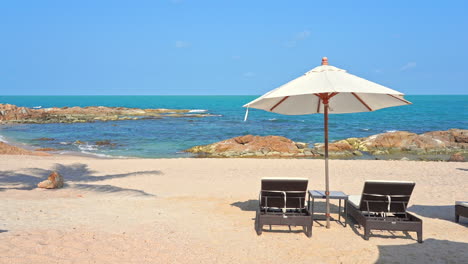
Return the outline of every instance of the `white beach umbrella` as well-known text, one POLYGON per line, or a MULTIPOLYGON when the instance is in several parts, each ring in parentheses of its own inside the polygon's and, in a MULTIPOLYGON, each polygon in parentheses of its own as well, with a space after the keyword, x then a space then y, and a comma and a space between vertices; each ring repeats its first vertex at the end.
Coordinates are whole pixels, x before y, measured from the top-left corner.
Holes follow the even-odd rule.
POLYGON ((403 98, 403 94, 399 92, 348 73, 344 70, 328 65, 328 59, 324 57, 321 65, 309 71, 303 75, 279 87, 244 105, 244 107, 253 108, 286 115, 300 115, 320 113, 324 113, 325 155, 325 178, 326 200, 326 225, 328 229, 330 225, 329 190, 328 147, 328 114, 350 113, 361 112, 368 112, 388 107, 406 105, 411 103, 403 98))

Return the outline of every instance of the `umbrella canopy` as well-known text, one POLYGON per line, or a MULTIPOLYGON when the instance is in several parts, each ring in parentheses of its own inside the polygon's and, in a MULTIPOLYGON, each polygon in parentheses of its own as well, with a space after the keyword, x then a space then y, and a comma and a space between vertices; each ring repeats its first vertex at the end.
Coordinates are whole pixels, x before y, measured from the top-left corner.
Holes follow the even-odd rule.
POLYGON ((328 65, 328 59, 324 57, 321 65, 309 71, 303 75, 283 85, 244 105, 244 107, 253 108, 286 115, 300 115, 320 113, 324 113, 325 151, 325 168, 326 198, 327 210, 326 214, 327 220, 327 228, 329 228, 329 191, 328 168, 328 113, 344 113, 367 112, 374 111, 382 108, 412 104, 404 99, 402 93, 383 86, 348 73, 344 70, 328 65))
POLYGON ((322 58, 322 65, 311 70, 299 77, 267 93, 253 101, 244 105, 244 107, 255 108, 286 115, 301 115, 319 113, 324 113, 324 105, 319 95, 324 93, 329 94, 333 94, 333 100, 329 100, 329 113, 343 113, 366 112, 388 107, 410 104, 410 102, 404 100, 402 93, 383 86, 348 73, 344 70, 328 65, 328 58, 322 58))

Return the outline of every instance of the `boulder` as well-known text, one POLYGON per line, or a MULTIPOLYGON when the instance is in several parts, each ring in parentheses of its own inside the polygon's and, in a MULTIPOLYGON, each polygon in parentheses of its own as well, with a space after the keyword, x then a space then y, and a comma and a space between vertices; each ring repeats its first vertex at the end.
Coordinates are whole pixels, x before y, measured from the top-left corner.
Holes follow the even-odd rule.
POLYGON ((196 146, 186 150, 186 152, 195 153, 208 156, 227 156, 231 157, 236 156, 262 156, 266 155, 271 156, 293 156, 302 153, 295 143, 291 140, 280 136, 261 136, 245 135, 247 136, 242 136, 207 145, 200 146, 196 146))
POLYGON ((58 172, 54 171, 48 176, 47 180, 40 182, 38 185, 39 188, 52 189, 62 188, 64 184, 64 182, 63 178, 58 172))
POLYGON ((97 141, 96 140, 95 145, 100 146, 116 146, 116 143, 113 143, 109 140, 103 140, 101 141, 97 141))
MULTIPOLYGON (((358 150, 367 151, 373 154, 377 153, 383 153, 409 152, 420 155, 435 153, 446 153, 462 151, 468 150, 468 143, 464 142, 467 140, 468 130, 454 129, 445 131, 433 131, 418 135, 418 134, 402 131, 391 132, 374 135, 366 138, 362 138, 358 144, 358 150)), ((356 143, 352 145, 356 146, 356 143)))

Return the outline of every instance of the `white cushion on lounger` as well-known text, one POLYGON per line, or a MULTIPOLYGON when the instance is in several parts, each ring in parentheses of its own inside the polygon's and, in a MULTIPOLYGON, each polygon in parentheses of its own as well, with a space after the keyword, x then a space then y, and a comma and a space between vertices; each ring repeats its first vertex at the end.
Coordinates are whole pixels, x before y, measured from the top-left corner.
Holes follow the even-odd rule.
POLYGON ((348 202, 349 200, 350 204, 357 208, 359 208, 360 201, 361 199, 361 195, 349 195, 348 198, 348 202))
POLYGON ((465 206, 463 207, 468 207, 468 202, 458 201, 456 201, 456 205, 465 206))
POLYGON ((260 179, 265 180, 293 180, 304 181, 308 181, 308 179, 306 178, 295 178, 279 177, 264 177, 260 179))
POLYGON ((366 180, 366 182, 370 182, 373 183, 371 182, 382 183, 400 183, 411 184, 415 182, 410 181, 397 181, 381 180, 366 180))

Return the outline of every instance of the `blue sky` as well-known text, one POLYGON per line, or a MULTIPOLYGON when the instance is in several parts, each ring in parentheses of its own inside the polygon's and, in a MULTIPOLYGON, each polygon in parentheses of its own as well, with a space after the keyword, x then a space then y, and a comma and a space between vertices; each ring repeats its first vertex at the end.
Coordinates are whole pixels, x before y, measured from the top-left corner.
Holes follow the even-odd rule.
POLYGON ((0 8, 0 95, 208 95, 258 95, 277 87, 320 64, 321 56, 328 56, 331 65, 343 68, 354 74, 408 94, 468 94, 468 1, 242 1, 197 1, 191 0, 129 1, 18 1, 2 1, 0 8))

